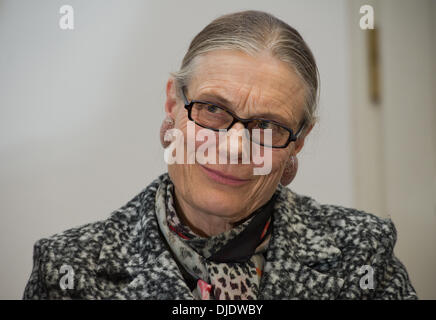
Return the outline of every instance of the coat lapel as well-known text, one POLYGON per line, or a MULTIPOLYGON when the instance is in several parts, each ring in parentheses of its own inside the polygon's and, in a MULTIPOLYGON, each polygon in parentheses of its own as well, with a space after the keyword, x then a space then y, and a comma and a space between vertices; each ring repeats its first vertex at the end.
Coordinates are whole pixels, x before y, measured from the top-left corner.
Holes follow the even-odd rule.
POLYGON ((105 298, 112 299, 162 299, 181 300, 194 299, 189 288, 186 284, 180 271, 168 248, 164 242, 164 238, 160 234, 155 215, 154 202, 154 193, 152 193, 143 201, 154 204, 145 209, 140 209, 139 219, 130 228, 119 226, 108 232, 99 255, 97 272, 111 281, 104 288, 105 298), (121 243, 120 247, 116 248, 115 243, 121 243), (130 235, 121 241, 123 235, 130 235))
POLYGON ((194 298, 189 288, 185 282, 181 273, 176 263, 172 257, 170 252, 165 250, 157 258, 153 259, 142 266, 135 266, 136 271, 132 273, 132 281, 119 293, 114 297, 124 299, 150 299, 155 300, 159 299, 172 300, 193 300, 194 298))
POLYGON ((270 245, 267 252, 263 275, 260 286, 260 299, 333 299, 337 297, 344 283, 343 279, 319 270, 328 270, 331 265, 338 262, 341 252, 336 246, 333 237, 321 227, 320 221, 313 212, 299 211, 305 205, 300 205, 295 201, 304 201, 300 198, 297 198, 291 190, 280 186, 279 191, 280 195, 277 200, 273 218, 273 231, 270 245))
POLYGON ((132 256, 126 265, 126 269, 132 277, 132 281, 117 296, 117 298, 136 299, 156 299, 179 300, 192 300, 194 298, 181 273, 160 231, 155 214, 154 208, 148 212, 147 217, 139 228, 144 231, 139 244, 138 253, 132 256))

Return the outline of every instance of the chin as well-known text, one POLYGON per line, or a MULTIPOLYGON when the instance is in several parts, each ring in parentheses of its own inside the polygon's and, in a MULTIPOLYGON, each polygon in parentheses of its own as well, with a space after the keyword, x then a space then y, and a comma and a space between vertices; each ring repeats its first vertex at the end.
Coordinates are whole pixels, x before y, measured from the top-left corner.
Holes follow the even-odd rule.
MULTIPOLYGON (((247 204, 244 204, 244 200, 239 198, 238 195, 226 193, 228 194, 217 193, 211 194, 210 192, 206 192, 198 195, 200 197, 195 200, 199 206, 203 211, 215 216, 226 217, 238 217, 242 214, 245 214, 245 210, 247 209, 247 204)), ((238 221, 241 218, 237 218, 238 221)))
POLYGON ((250 205, 248 195, 249 186, 239 187, 221 185, 206 180, 201 183, 197 190, 195 200, 196 204, 202 208, 206 212, 219 216, 232 216, 240 214, 241 212, 245 212, 250 205))

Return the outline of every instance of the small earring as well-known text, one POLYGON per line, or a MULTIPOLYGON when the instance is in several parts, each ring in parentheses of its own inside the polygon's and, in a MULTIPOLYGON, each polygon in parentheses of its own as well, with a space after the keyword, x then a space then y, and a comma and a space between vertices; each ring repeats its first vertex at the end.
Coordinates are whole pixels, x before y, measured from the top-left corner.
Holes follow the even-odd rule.
POLYGON ((298 160, 296 156, 291 156, 291 157, 287 162, 281 178, 280 182, 283 186, 287 186, 288 185, 292 182, 296 175, 298 168, 298 160))
POLYGON ((163 121, 160 130, 160 141, 163 148, 167 148, 170 145, 171 141, 165 141, 165 137, 166 131, 171 129, 174 128, 174 120, 169 116, 167 116, 163 121))

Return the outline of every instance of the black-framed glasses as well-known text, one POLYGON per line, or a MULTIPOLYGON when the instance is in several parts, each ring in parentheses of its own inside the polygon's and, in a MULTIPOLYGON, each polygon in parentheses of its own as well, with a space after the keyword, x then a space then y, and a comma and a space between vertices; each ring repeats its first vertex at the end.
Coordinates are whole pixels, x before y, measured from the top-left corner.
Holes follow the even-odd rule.
POLYGON ((201 127, 215 131, 228 130, 237 122, 241 122, 248 131, 250 140, 262 146, 272 148, 286 148, 291 141, 296 141, 305 125, 304 121, 296 133, 295 135, 292 129, 285 126, 273 120, 263 119, 244 119, 237 116, 233 113, 225 108, 207 101, 194 100, 188 101, 183 87, 181 90, 185 106, 188 112, 188 118, 201 127), (266 129, 271 129, 271 144, 264 144, 262 130, 266 129), (252 134, 253 129, 261 130, 258 135, 252 134))

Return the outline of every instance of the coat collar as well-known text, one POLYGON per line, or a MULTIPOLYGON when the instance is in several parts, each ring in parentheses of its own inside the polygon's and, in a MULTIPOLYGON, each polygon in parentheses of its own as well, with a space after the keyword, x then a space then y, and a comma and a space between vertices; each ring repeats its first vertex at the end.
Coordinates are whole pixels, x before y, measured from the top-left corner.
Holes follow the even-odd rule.
MULTIPOLYGON (((263 275, 260 285, 260 299, 334 299, 338 294, 345 280, 319 270, 340 259, 341 251, 336 247, 333 236, 321 229, 322 223, 316 201, 312 203, 312 209, 309 213, 303 202, 311 198, 298 195, 289 189, 279 185, 277 191, 278 195, 273 216, 273 228, 271 241, 267 252, 263 275)), ((106 232, 97 263, 97 273, 104 273, 106 278, 129 279, 122 288, 118 287, 110 298, 133 299, 179 299, 186 300, 194 298, 184 280, 173 257, 160 232, 155 214, 155 194, 160 180, 156 180, 152 185, 147 188, 134 206, 125 212, 117 212, 108 222, 111 232, 106 232), (114 244, 122 242, 121 248, 114 247, 114 244)))

